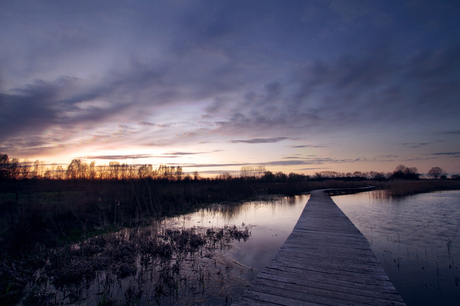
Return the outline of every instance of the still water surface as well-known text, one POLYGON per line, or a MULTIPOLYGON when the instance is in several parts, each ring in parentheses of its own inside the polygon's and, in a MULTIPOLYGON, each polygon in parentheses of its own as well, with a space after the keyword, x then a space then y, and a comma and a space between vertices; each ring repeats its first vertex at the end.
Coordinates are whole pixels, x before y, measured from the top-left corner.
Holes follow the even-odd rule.
POLYGON ((232 248, 226 251, 225 255, 236 261, 240 264, 250 268, 250 272, 242 276, 249 282, 253 280, 264 267, 268 265, 273 257, 292 231, 304 208, 310 196, 308 195, 301 195, 292 197, 284 197, 277 200, 269 201, 262 201, 246 202, 240 205, 229 207, 224 205, 220 205, 207 209, 203 209, 193 213, 174 218, 167 219, 163 226, 168 227, 180 227, 189 228, 194 226, 215 228, 222 227, 226 225, 247 226, 251 233, 251 237, 245 241, 236 241, 232 243, 232 248))
MULTIPOLYGON (((370 242, 373 251, 381 263, 384 269, 408 305, 460 305, 460 190, 422 194, 398 199, 383 199, 378 197, 378 193, 370 192, 333 197, 334 202, 339 206, 370 242)), ((251 269, 244 277, 250 282, 271 260, 293 229, 309 198, 308 194, 269 202, 248 202, 233 208, 221 207, 212 209, 201 210, 195 213, 167 220, 167 226, 192 227, 221 227, 225 225, 250 226, 251 238, 246 241, 235 242, 232 249, 228 250, 225 255, 251 269)))
POLYGON ((408 305, 460 305, 460 191, 446 191, 440 192, 420 194, 399 199, 388 199, 376 198, 374 192, 368 192, 352 195, 332 197, 334 201, 368 239, 374 252, 380 261, 384 269, 401 295, 408 305))

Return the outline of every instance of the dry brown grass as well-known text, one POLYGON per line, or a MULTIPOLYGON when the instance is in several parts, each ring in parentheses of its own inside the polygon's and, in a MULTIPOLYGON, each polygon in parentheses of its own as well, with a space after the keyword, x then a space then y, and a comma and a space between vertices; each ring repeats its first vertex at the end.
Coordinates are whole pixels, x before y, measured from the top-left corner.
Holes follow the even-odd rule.
POLYGON ((398 197, 417 194, 418 193, 423 193, 444 190, 453 190, 460 189, 460 181, 442 180, 422 180, 412 181, 396 180, 394 181, 382 182, 375 184, 382 190, 381 192, 383 197, 398 197))

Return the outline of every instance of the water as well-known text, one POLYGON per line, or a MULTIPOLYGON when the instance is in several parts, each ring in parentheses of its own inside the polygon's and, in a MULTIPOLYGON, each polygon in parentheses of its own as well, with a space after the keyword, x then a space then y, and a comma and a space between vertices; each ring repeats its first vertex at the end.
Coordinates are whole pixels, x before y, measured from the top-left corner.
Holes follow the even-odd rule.
POLYGON ((446 191, 433 193, 421 194, 400 199, 388 199, 376 198, 373 192, 368 192, 352 195, 332 197, 334 201, 368 239, 374 252, 388 275, 399 292, 408 305, 460 305, 460 191, 446 191))
POLYGON ((226 251, 224 255, 251 269, 250 272, 243 276, 249 282, 253 280, 263 268, 269 264, 275 255, 292 231, 304 208, 310 196, 308 195, 300 195, 292 197, 285 197, 272 201, 246 202, 234 207, 223 206, 219 206, 208 209, 203 209, 197 212, 179 217, 167 219, 162 226, 169 227, 175 226, 187 228, 196 226, 203 227, 221 227, 227 225, 248 226, 251 232, 251 237, 246 241, 236 241, 232 243, 232 248, 226 251))

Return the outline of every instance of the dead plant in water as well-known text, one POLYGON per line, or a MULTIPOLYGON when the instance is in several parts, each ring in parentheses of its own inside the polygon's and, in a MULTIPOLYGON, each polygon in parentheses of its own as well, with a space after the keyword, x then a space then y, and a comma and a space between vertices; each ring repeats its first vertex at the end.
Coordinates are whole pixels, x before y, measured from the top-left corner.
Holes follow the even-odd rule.
POLYGON ((232 226, 221 228, 158 229, 153 227, 126 229, 119 232, 91 238, 81 243, 47 252, 41 267, 37 270, 33 279, 28 280, 25 294, 29 303, 38 303, 46 295, 54 297, 47 299, 47 304, 72 303, 83 300, 97 302, 95 297, 103 297, 104 301, 114 301, 118 303, 135 303, 144 300, 155 300, 159 303, 172 303, 184 299, 192 299, 198 296, 203 300, 211 296, 224 300, 230 300, 229 293, 216 292, 216 287, 210 283, 227 283, 232 282, 230 275, 235 274, 231 263, 222 261, 215 251, 226 247, 235 239, 248 239, 250 235, 249 229, 232 226))

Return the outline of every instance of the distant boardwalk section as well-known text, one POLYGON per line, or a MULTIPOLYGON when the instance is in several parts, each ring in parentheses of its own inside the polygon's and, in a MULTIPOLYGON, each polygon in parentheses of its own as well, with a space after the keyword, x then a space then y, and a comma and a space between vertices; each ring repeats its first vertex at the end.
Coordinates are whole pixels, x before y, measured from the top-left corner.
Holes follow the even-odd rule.
POLYGON ((387 276, 373 253, 367 240, 349 219, 338 207, 329 196, 330 191, 319 190, 313 192, 293 231, 274 258, 269 266, 262 271, 251 285, 239 298, 233 305, 363 305, 406 305, 387 276))

